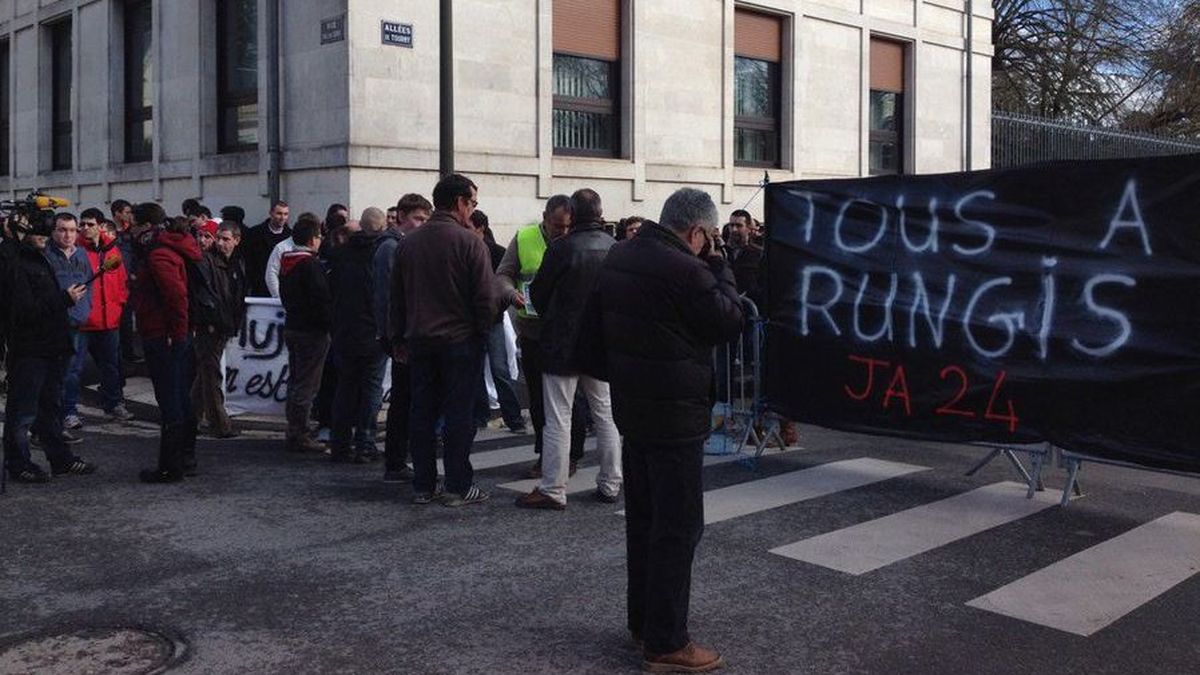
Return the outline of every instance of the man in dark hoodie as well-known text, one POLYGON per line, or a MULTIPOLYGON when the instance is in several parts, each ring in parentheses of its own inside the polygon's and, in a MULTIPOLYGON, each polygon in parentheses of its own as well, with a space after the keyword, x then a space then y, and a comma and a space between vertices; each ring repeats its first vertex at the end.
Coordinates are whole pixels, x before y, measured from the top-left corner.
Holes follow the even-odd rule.
POLYGON ((135 221, 157 230, 147 248, 135 297, 135 310, 161 420, 161 431, 158 468, 141 471, 141 481, 151 483, 176 483, 195 472, 195 450, 196 420, 191 407, 190 390, 194 375, 194 366, 189 318, 188 265, 195 265, 201 260, 201 252, 195 238, 189 233, 187 219, 168 219, 161 206, 148 202, 135 207, 135 221))
POLYGON ((334 250, 331 257, 330 288, 333 294, 333 326, 332 345, 338 372, 338 383, 334 402, 331 441, 332 461, 342 463, 366 463, 379 458, 375 443, 378 415, 382 402, 382 384, 387 357, 379 343, 373 304, 373 264, 377 241, 386 228, 386 213, 372 206, 364 211, 360 220, 361 231, 353 234, 345 245, 334 250))
POLYGON ((288 426, 285 448, 291 452, 323 452, 324 446, 309 435, 308 422, 313 400, 321 381, 326 356, 330 346, 330 330, 332 326, 332 298, 325 272, 316 254, 322 244, 321 225, 315 215, 306 213, 299 218, 292 234, 295 249, 282 256, 280 266, 280 296, 286 313, 284 338, 288 351, 289 378, 286 411, 288 426))
POLYGON ((53 229, 53 216, 48 214, 46 220, 36 223, 20 244, 10 264, 7 281, 9 370, 8 375, 8 394, 3 442, 5 467, 15 481, 29 483, 45 483, 49 476, 30 459, 29 430, 36 417, 43 447, 54 475, 94 473, 95 466, 73 455, 62 437, 62 388, 66 370, 74 353, 67 312, 83 298, 87 290, 82 283, 59 289, 54 269, 43 253, 53 229))

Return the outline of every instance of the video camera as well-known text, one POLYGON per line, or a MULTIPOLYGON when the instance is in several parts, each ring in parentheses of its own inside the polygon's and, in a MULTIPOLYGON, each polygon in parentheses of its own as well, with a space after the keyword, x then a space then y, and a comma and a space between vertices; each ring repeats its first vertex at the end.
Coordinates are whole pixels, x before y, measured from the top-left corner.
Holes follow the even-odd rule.
POLYGON ((35 190, 21 200, 0 200, 0 215, 9 226, 11 231, 14 236, 19 232, 27 234, 41 226, 43 229, 54 215, 54 209, 67 207, 71 203, 67 200, 46 195, 35 190))

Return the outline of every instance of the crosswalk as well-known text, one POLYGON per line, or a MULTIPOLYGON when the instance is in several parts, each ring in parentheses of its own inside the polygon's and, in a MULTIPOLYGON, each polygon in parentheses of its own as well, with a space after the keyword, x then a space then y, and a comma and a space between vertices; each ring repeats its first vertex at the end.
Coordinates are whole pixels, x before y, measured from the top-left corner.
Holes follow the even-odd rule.
MULTIPOLYGON (((1102 630, 1179 585, 1191 581, 1200 570, 1200 515, 1179 512, 1166 515, 1055 563, 986 594, 964 602, 967 607, 1085 637, 1102 630)), ((1060 494, 1048 490, 1026 500, 1026 485, 1010 482, 1000 482, 793 542, 780 542, 763 553, 857 577, 868 575, 905 561, 920 566, 922 556, 943 547, 1011 525, 1057 506, 1060 494)), ((705 492, 705 524, 735 522, 777 509, 931 471, 928 467, 865 457, 809 466, 705 492)), ((581 468, 567 488, 571 494, 593 489, 598 467, 581 468)), ((502 465, 504 450, 473 456, 477 468, 502 465)), ((533 489, 537 481, 505 482, 498 487, 518 493, 533 489)), ((708 456, 705 466, 728 464, 735 456, 708 456)), ((720 529, 706 536, 721 536, 720 529)))

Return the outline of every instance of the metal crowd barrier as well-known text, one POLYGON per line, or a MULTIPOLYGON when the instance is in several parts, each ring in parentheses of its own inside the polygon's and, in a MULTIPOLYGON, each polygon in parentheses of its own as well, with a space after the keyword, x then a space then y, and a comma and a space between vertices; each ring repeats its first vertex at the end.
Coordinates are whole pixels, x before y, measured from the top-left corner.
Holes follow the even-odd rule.
POLYGON ((735 341, 715 348, 713 357, 717 388, 717 403, 714 409, 714 431, 718 434, 716 447, 710 447, 710 453, 723 455, 746 454, 747 459, 760 457, 773 441, 781 449, 785 447, 780 431, 780 419, 767 411, 763 390, 763 350, 766 322, 753 301, 743 296, 741 300, 746 321, 743 331, 735 341), (753 447, 753 455, 746 451, 753 447))

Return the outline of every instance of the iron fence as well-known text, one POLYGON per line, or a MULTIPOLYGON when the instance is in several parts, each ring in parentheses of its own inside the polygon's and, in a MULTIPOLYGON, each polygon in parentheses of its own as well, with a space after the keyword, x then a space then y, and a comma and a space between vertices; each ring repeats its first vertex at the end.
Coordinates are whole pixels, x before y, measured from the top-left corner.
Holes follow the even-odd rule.
POLYGON ((1146 133, 1141 133, 1095 127, 1019 114, 995 111, 992 117, 992 168, 1006 168, 1044 161, 1081 159, 1103 159, 1200 153, 1200 141, 1189 141, 1146 133))

